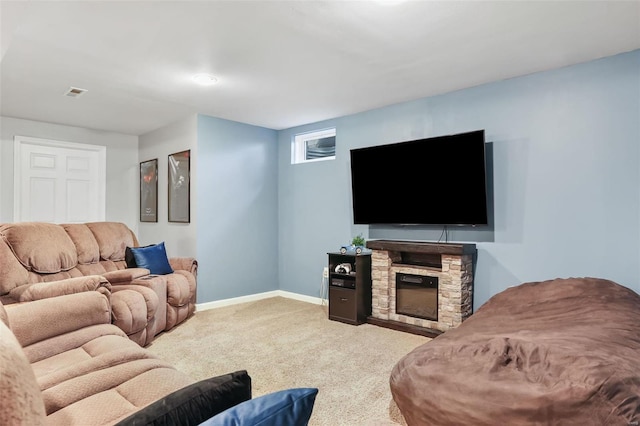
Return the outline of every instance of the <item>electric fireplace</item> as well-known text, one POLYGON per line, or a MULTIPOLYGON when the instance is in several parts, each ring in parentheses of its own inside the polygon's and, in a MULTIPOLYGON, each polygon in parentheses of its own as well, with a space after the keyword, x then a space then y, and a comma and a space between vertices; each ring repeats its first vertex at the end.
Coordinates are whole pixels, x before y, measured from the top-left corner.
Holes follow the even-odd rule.
POLYGON ((398 314, 435 321, 438 320, 438 277, 398 273, 396 275, 396 313, 398 314))
POLYGON ((365 244, 372 252, 372 310, 367 322, 382 326, 432 337, 456 327, 473 313, 473 271, 476 249, 474 244, 381 240, 370 240, 365 244))

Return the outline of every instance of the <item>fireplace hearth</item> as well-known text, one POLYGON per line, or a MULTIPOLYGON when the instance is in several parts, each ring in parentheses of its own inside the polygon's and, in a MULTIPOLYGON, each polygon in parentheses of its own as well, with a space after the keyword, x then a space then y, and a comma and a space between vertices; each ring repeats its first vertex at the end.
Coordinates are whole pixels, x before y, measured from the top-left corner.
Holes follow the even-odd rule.
POLYGON ((476 244, 437 243, 382 240, 369 240, 366 247, 372 249, 372 314, 367 321, 373 324, 429 336, 435 336, 456 327, 472 314, 473 306, 473 262, 476 252, 476 244))

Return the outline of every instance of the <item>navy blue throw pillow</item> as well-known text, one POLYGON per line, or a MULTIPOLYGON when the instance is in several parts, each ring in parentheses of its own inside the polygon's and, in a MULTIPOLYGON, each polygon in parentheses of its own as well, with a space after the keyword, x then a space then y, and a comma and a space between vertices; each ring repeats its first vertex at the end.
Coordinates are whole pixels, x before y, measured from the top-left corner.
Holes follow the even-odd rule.
POLYGON ((196 426, 210 418, 244 401, 251 400, 251 379, 246 370, 240 370, 235 372, 206 379, 176 391, 137 411, 119 422, 114 426, 196 426))
POLYGON ((169 274, 174 272, 169 263, 165 249, 164 242, 158 244, 144 247, 131 248, 131 254, 132 253, 137 267, 149 269, 151 274, 160 275, 169 274))
POLYGON ((245 401, 218 414, 198 426, 231 426, 248 425, 271 426, 306 426, 310 419, 318 390, 317 388, 294 388, 268 394, 245 401))

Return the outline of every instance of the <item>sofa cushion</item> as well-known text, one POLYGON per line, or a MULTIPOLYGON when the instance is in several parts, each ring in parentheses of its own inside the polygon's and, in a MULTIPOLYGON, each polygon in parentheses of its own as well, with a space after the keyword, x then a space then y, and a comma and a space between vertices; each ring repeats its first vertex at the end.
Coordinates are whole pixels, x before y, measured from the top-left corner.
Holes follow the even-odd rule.
POLYGON ((92 371, 86 374, 71 378, 42 391, 46 412, 50 414, 76 403, 85 399, 95 398, 102 393, 112 390, 117 387, 144 374, 157 369, 165 370, 174 368, 165 361, 153 358, 145 359, 127 359, 117 364, 92 371))
POLYGON ((241 403, 221 413, 202 423, 201 426, 257 425, 264 426, 272 426, 293 425, 300 426, 307 425, 311 416, 318 390, 317 388, 295 388, 275 392, 258 397, 241 403))
POLYGON ((2 227, 0 224, 0 265, 3 265, 0 268, 0 295, 4 295, 16 287, 22 285, 29 283, 29 272, 24 267, 16 258, 11 249, 2 238, 2 227))
POLYGON ((97 263, 100 259, 100 252, 98 244, 92 232, 86 224, 63 224, 62 226, 65 230, 75 245, 77 252, 78 263, 83 264, 92 264, 97 263))
POLYGON ((197 425, 223 411, 251 398, 251 380, 245 369, 235 372, 203 380, 176 391, 157 401, 117 423, 117 426, 150 425, 197 425))
POLYGON ((68 270, 77 265, 77 254, 75 245, 63 228, 54 224, 44 223, 27 222, 23 223, 7 224, 2 227, 1 233, 4 240, 21 264, 28 270, 40 273, 55 273, 68 270))
POLYGON ((189 385, 194 382, 183 373, 173 368, 153 368, 129 379, 117 386, 94 393, 90 393, 84 398, 62 408, 52 413, 47 416, 47 425, 51 426, 56 425, 62 426, 77 425, 111 425, 135 413, 138 409, 156 401, 176 390, 189 385))
POLYGON ((170 274, 174 272, 169 263, 165 248, 164 242, 161 243, 144 247, 138 247, 130 248, 135 260, 136 266, 139 268, 145 268, 150 270, 151 274, 160 275, 170 274))
POLYGON ((132 232, 124 223, 114 222, 94 222, 86 224, 93 234, 98 244, 101 259, 113 261, 123 261, 125 258, 125 250, 127 246, 136 246, 137 242, 132 232))

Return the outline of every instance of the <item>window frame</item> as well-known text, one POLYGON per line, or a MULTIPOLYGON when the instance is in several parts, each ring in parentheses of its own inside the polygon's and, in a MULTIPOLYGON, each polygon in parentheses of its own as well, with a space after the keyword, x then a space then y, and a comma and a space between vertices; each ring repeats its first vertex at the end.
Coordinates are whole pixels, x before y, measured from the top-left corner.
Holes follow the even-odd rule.
POLYGON ((314 140, 330 137, 336 137, 336 128, 334 127, 296 134, 292 137, 291 146, 291 164, 299 164, 323 161, 332 160, 336 159, 335 150, 333 154, 335 155, 317 158, 307 159, 307 142, 314 140))

